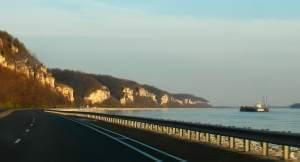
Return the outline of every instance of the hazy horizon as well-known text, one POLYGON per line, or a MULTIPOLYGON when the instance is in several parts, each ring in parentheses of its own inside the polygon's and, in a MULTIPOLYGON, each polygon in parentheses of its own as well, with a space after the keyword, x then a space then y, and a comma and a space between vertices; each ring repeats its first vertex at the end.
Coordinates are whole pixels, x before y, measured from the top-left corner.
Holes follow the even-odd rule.
POLYGON ((282 1, 278 0, 247 0, 243 1, 233 0, 205 1, 189 0, 185 1, 173 0, 161 1, 157 0, 147 1, 130 0, 126 1, 112 0, 88 0, 84 1, 50 0, 39 1, 35 0, 22 1, 18 0, 13 0, 0 3, 0 30, 5 30, 17 37, 44 63, 51 68, 65 68, 100 74, 107 74, 140 82, 178 93, 191 93, 209 100, 215 105, 236 105, 253 104, 264 96, 268 96, 271 105, 289 105, 296 102, 300 102, 299 92, 300 78, 297 74, 300 69, 300 48, 299 44, 300 40, 300 2, 295 0, 282 1))

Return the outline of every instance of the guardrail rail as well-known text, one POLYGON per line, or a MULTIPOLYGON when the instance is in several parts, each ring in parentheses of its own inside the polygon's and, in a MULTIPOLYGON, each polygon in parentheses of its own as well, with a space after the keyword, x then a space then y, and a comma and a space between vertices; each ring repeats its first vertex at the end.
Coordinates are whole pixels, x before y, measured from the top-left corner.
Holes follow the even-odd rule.
POLYGON ((271 157, 278 157, 284 160, 300 160, 300 134, 295 134, 287 132, 276 132, 265 130, 257 130, 246 128, 229 127, 218 125, 213 125, 193 123, 155 119, 144 118, 140 117, 124 116, 120 115, 90 112, 72 111, 47 110, 47 112, 63 115, 69 115, 103 121, 105 122, 119 125, 134 128, 141 129, 167 135, 186 140, 211 144, 221 147, 228 148, 234 150, 271 157))

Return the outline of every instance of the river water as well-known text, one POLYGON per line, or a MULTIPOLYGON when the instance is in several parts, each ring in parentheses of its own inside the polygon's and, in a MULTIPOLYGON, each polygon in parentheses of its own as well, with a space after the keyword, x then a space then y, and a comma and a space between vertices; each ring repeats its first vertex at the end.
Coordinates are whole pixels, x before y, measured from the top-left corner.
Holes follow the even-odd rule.
POLYGON ((274 131, 290 131, 294 133, 300 133, 300 109, 277 108, 271 109, 271 111, 267 113, 245 112, 240 112, 238 108, 210 108, 206 109, 184 108, 178 108, 174 109, 155 110, 135 111, 121 111, 116 113, 123 115, 143 117, 158 119, 162 119, 192 122, 207 124, 219 124, 227 126, 246 127, 250 127, 254 129, 268 129, 274 131))

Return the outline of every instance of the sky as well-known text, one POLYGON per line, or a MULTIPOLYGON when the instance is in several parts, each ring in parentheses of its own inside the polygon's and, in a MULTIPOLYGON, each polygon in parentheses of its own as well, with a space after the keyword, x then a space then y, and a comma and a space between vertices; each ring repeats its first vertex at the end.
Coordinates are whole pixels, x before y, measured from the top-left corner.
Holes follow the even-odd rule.
POLYGON ((248 104, 254 104, 264 96, 268 96, 271 105, 289 105, 295 102, 300 102, 300 72, 300 17, 300 0, 166 0, 71 0, 12 0, 8 1, 0 0, 0 30, 5 30, 17 37, 43 62, 50 67, 74 69, 92 73, 112 75, 118 77, 130 79, 177 93, 190 93, 209 99, 213 105, 231 105, 236 106, 248 104))

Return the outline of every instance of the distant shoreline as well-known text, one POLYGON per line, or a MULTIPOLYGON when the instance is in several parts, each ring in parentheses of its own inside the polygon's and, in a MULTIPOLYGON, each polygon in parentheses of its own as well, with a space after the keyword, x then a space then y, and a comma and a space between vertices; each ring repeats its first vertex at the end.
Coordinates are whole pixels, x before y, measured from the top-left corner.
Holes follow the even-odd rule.
POLYGON ((149 111, 166 111, 172 109, 213 109, 211 108, 102 108, 98 107, 100 108, 49 108, 52 109, 56 110, 71 111, 80 111, 89 112, 94 111, 98 112, 107 111, 146 111, 144 110, 149 111))

